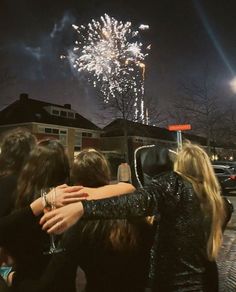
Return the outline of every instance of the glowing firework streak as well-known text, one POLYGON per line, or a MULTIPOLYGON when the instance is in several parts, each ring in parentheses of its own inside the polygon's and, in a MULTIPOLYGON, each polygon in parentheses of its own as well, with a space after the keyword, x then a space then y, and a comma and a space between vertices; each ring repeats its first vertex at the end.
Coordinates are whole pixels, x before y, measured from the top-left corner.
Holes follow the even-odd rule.
MULTIPOLYGON (((89 79, 92 83, 94 87, 99 87, 103 95, 104 101, 107 103, 118 96, 124 97, 128 92, 133 95, 134 99, 133 105, 134 107, 134 120, 145 120, 145 115, 146 111, 144 101, 144 80, 145 66, 144 61, 147 54, 144 50, 143 45, 139 40, 139 31, 131 29, 131 22, 120 22, 106 14, 97 21, 93 20, 85 26, 83 25, 79 26, 73 25, 73 27, 78 33, 78 39, 73 50, 73 66, 80 72, 85 72, 89 74, 89 79)), ((147 25, 140 25, 140 29, 145 30, 150 27, 147 25)), ((146 49, 151 49, 149 45, 146 49)))

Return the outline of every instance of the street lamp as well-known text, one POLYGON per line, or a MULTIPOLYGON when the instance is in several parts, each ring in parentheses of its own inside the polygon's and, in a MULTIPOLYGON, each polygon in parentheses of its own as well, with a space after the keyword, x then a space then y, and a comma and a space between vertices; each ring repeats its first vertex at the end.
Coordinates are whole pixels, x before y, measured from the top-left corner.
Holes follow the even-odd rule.
POLYGON ((230 85, 233 92, 236 93, 236 77, 235 77, 230 81, 230 85))

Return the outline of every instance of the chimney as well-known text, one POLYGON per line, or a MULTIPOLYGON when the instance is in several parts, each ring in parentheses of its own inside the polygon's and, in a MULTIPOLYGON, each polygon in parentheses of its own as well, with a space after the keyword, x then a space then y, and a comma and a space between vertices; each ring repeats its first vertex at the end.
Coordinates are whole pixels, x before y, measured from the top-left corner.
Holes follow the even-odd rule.
POLYGON ((29 98, 27 93, 21 93, 20 96, 20 101, 27 101, 29 98))
POLYGON ((64 108, 69 109, 71 109, 71 104, 64 104, 64 108))

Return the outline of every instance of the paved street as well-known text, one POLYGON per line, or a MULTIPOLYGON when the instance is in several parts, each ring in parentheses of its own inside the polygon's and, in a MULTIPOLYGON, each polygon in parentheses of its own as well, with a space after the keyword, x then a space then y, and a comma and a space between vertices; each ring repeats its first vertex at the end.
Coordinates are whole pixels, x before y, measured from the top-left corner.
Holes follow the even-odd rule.
MULTIPOLYGON (((232 218, 227 227, 224 233, 224 238, 223 243, 218 260, 219 276, 220 288, 220 292, 231 292, 236 291, 236 211, 233 212, 232 218)), ((235 211, 236 209, 236 197, 228 197, 230 200, 234 205, 235 211)))

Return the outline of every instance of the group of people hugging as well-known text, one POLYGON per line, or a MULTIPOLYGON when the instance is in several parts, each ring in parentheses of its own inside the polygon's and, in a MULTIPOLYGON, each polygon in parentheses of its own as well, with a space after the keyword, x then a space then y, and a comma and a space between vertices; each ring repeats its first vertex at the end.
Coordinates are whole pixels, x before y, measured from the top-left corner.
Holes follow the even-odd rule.
POLYGON ((161 292, 193 291, 218 292, 218 273, 216 259, 221 246, 223 231, 231 216, 232 206, 224 198, 207 153, 199 146, 187 141, 179 151, 175 152, 158 145, 149 145, 135 151, 135 172, 140 186, 124 183, 111 184, 109 163, 101 152, 91 148, 83 149, 75 158, 71 164, 64 147, 58 140, 49 139, 38 141, 27 129, 17 128, 6 133, 2 141, 0 159, 0 292, 142 292, 146 291, 161 292), (49 249, 50 235, 54 235, 57 245, 61 251, 57 253, 44 253, 49 249), (52 188, 45 196, 41 198, 41 189, 52 188))

